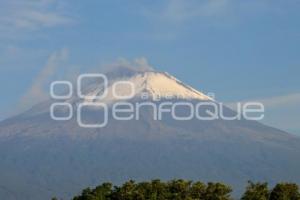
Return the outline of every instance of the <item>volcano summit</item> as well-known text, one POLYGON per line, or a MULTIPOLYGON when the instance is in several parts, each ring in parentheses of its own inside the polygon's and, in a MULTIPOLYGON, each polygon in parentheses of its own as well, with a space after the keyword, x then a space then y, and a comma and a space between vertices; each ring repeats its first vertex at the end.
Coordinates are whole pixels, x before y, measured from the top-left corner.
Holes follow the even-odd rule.
MULTIPOLYGON (((300 184, 300 138, 252 120, 224 120, 220 118, 207 121, 203 121, 195 119, 185 120, 175 120, 170 113, 163 113, 163 117, 159 121, 154 118, 153 106, 171 102, 175 104, 179 102, 188 105, 196 105, 215 101, 201 92, 183 83, 167 73, 163 73, 152 70, 134 70, 123 66, 105 74, 107 78, 107 83, 97 80, 83 82, 77 86, 76 90, 81 89, 82 97, 72 90, 73 96, 67 99, 59 100, 62 105, 71 105, 71 109, 74 114, 69 120, 61 121, 52 120, 50 112, 52 104, 59 102, 53 99, 40 103, 24 113, 1 122, 0 131, 0 199, 11 200, 15 199, 32 200, 49 199, 53 196, 69 198, 86 186, 93 186, 105 181, 111 181, 117 184, 132 178, 139 181, 157 178, 164 179, 182 178, 186 179, 208 181, 221 181, 231 184, 236 191, 241 192, 247 180, 253 180, 268 181, 272 183, 283 181, 292 181, 300 184), (78 126, 77 118, 79 105, 88 105, 92 103, 106 105, 108 113, 112 113, 115 103, 150 104, 140 107, 139 119, 118 120, 111 114, 107 115, 108 123, 106 127, 90 129, 78 126), (115 96, 114 92, 123 97, 130 96, 121 100, 115 96), (122 82, 127 84, 114 84, 122 82), (96 98, 103 95, 103 98, 96 98)), ((90 108, 81 110, 82 120, 86 123, 94 122, 103 118, 103 113, 90 108)), ((178 115, 185 116, 188 112, 188 106, 183 106, 176 110, 178 115)), ((56 114, 63 116, 70 111, 63 106, 55 110, 56 114)), ((235 112, 225 107, 221 107, 227 115, 234 115, 235 112)), ((201 108, 200 113, 205 114, 207 110, 212 109, 208 106, 201 108)))

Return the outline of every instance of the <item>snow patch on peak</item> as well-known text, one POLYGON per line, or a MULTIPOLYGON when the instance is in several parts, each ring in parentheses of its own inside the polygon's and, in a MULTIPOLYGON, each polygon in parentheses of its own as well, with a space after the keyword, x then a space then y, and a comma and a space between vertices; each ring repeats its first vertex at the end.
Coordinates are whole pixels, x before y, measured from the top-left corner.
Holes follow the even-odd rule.
MULTIPOLYGON (((108 104, 123 100, 127 100, 135 98, 146 99, 150 100, 169 99, 206 100, 212 101, 213 99, 209 97, 189 86, 183 83, 174 77, 166 73, 157 72, 153 71, 148 71, 146 72, 140 72, 128 77, 124 77, 116 78, 110 81, 107 89, 106 90, 107 93, 105 97, 100 99, 94 98, 85 98, 84 101, 91 102, 104 102, 108 104)), ((89 90, 88 95, 94 97, 98 95, 104 91, 99 90, 100 87, 95 86, 93 90, 89 90)))
POLYGON ((147 87, 146 89, 151 93, 153 98, 154 97, 159 96, 163 98, 168 98, 189 99, 210 100, 211 100, 211 98, 183 83, 174 77, 166 73, 151 72, 147 72, 149 73, 146 73, 147 87))

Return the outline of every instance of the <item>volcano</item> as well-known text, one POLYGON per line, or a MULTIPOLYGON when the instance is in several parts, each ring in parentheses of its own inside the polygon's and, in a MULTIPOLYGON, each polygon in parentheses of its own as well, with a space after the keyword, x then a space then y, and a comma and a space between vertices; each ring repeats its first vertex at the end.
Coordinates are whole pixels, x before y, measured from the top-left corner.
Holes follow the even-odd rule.
MULTIPOLYGON (((159 121, 153 107, 168 103, 190 105, 212 102, 219 104, 210 97, 199 91, 185 84, 167 73, 158 72, 153 70, 137 70, 125 67, 121 67, 106 73, 107 81, 95 79, 83 82, 76 86, 71 97, 66 99, 50 99, 35 106, 21 114, 0 122, 0 199, 12 200, 16 199, 29 200, 49 199, 54 196, 69 198, 87 186, 94 186, 106 181, 118 184, 130 179, 140 181, 159 178, 165 180, 179 178, 194 180, 224 182, 233 186, 237 196, 240 194, 248 180, 274 182, 287 181, 300 183, 300 139, 293 135, 252 120, 223 120, 219 118, 212 120, 199 120, 195 118, 188 120, 177 120, 169 113, 164 113, 159 121), (128 111, 129 102, 133 105, 145 105, 139 108, 138 117, 121 116, 128 120, 118 120, 113 115, 113 108, 116 103, 128 111), (107 125, 102 127, 86 128, 78 124, 78 111, 84 124, 96 123, 103 120, 104 110, 91 108, 79 110, 80 105, 97 105, 101 103, 107 107, 107 125), (57 103, 70 107, 56 107, 55 114, 61 117, 73 114, 69 119, 61 120, 52 120, 50 111, 51 105, 57 103), (127 98, 115 98, 114 92, 119 95, 127 98), (78 96, 76 90, 83 94, 78 96)), ((182 106, 176 111, 178 116, 188 116, 189 106, 182 106)), ((199 112, 205 115, 210 108, 207 103, 199 112)), ((235 115, 234 111, 223 106, 224 112, 228 115, 235 115)))

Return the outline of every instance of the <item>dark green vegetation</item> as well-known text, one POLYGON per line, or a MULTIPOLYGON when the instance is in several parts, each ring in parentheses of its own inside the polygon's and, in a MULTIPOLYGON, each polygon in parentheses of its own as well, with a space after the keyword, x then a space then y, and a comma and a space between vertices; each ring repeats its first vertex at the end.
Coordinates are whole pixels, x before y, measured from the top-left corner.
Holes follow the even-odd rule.
MULTIPOLYGON (((80 195, 73 198, 73 200, 229 200, 233 199, 231 195, 232 190, 231 187, 222 183, 210 183, 206 184, 201 182, 195 182, 183 180, 174 180, 167 182, 163 182, 159 180, 154 180, 150 182, 143 182, 137 183, 131 180, 125 183, 121 186, 114 186, 110 183, 104 183, 93 189, 88 188, 84 189, 80 195)), ((257 183, 249 182, 247 187, 241 199, 242 200, 300 200, 299 188, 297 184, 289 183, 280 183, 270 190, 267 183, 257 183)), ((56 200, 56 198, 51 199, 56 200)))

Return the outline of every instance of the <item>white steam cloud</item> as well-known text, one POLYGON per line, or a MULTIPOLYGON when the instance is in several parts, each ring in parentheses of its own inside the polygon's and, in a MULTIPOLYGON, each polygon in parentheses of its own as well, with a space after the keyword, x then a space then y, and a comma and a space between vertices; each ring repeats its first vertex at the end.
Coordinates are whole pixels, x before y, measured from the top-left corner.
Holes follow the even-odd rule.
POLYGON ((31 106, 37 103, 47 99, 49 96, 48 90, 46 89, 45 89, 47 84, 55 73, 56 71, 61 65, 63 63, 67 60, 68 56, 68 49, 64 48, 60 50, 55 52, 51 55, 49 57, 45 65, 42 70, 38 75, 33 82, 31 86, 25 94, 21 99, 21 107, 25 108, 26 107, 31 106))

